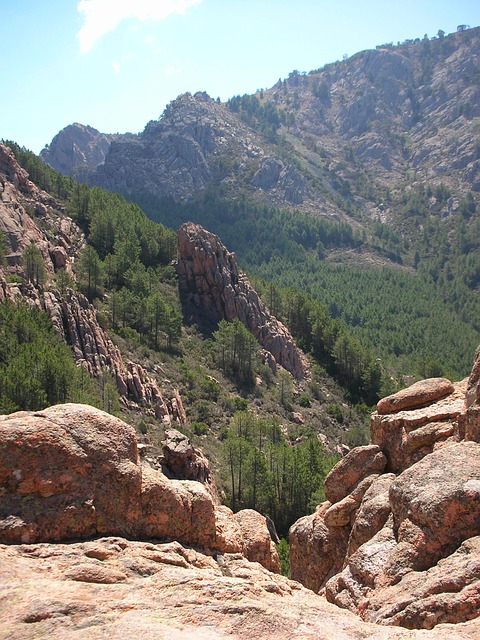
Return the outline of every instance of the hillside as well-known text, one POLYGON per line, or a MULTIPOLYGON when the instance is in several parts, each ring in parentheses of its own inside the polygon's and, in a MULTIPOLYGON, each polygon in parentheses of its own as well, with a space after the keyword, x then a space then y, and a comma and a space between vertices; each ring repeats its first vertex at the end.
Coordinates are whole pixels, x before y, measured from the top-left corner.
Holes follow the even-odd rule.
POLYGON ((372 348, 392 372, 422 375, 438 372, 458 377, 466 375, 473 354, 469 345, 478 341, 480 257, 478 218, 478 49, 480 29, 468 29, 446 36, 441 32, 434 38, 383 45, 307 74, 294 72, 271 88, 250 96, 236 96, 224 105, 203 93, 182 95, 171 103, 159 120, 150 122, 141 134, 112 142, 103 162, 89 164, 90 182, 125 194, 139 203, 149 216, 173 228, 190 219, 220 235, 251 275, 306 291, 328 305, 329 312, 342 318, 366 347, 372 348), (408 310, 413 336, 404 334, 405 295, 416 308, 408 310), (446 336, 434 325, 445 312, 438 325, 452 327, 454 336, 446 336), (385 298, 386 319, 379 319, 377 301, 385 298), (458 342, 449 356, 442 352, 442 345, 458 342), (368 280, 368 299, 357 294, 368 280))
POLYGON ((377 400, 382 376, 371 354, 358 347, 343 327, 318 308, 319 319, 334 338, 356 362, 356 370, 347 370, 343 362, 337 362, 329 346, 321 353, 322 340, 317 340, 318 358, 308 358, 300 351, 288 329, 271 314, 219 238, 194 224, 178 231, 178 239, 172 231, 148 219, 138 207, 116 194, 83 185, 47 169, 36 156, 11 144, 18 158, 55 196, 34 185, 9 148, 0 145, 0 237, 1 241, 0 294, 3 332, 0 347, 0 407, 5 414, 18 410, 35 410, 60 402, 87 402, 135 423, 151 463, 162 466, 164 431, 174 425, 207 451, 225 500, 235 508, 254 507, 271 514, 283 534, 297 517, 307 512, 323 478, 342 450, 366 441, 366 403, 377 400), (260 453, 269 448, 272 468, 259 467, 260 453), (292 478, 284 488, 277 480, 280 473, 292 478), (241 478, 232 483, 231 469, 241 478), (177 269, 171 263, 178 254, 177 269))
MULTIPOLYGON (((480 29, 472 29, 449 35, 404 43, 398 46, 383 45, 307 74, 295 71, 272 88, 251 96, 235 97, 224 105, 201 93, 181 96, 172 102, 159 120, 150 122, 136 138, 113 141, 103 163, 99 158, 72 158, 70 170, 83 163, 96 170, 91 181, 112 190, 170 196, 179 201, 189 200, 211 184, 235 194, 240 188, 255 195, 258 200, 279 206, 292 206, 314 214, 345 215, 345 201, 373 219, 391 222, 396 210, 388 206, 389 192, 400 189, 416 175, 417 181, 434 184, 445 183, 458 197, 479 189, 477 148, 478 88, 480 29)), ((66 167, 52 146, 41 154, 57 169, 65 172, 66 167)), ((61 133, 66 138, 78 131, 80 124, 61 133)))

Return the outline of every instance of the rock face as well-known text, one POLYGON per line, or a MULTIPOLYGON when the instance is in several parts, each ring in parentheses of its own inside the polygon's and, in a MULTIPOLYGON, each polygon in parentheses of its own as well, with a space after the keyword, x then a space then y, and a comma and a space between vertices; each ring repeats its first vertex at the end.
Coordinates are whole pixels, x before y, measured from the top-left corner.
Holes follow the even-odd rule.
MULTIPOLYGON (((338 196, 352 198, 365 215, 388 224, 398 217, 398 201, 390 205, 364 193, 366 179, 372 186, 372 193, 401 190, 414 171, 419 183, 448 185, 453 195, 447 202, 433 202, 437 213, 454 216, 460 200, 469 190, 477 195, 480 189, 480 161, 474 133, 480 116, 477 74, 480 33, 479 27, 440 37, 411 40, 400 46, 385 44, 304 75, 296 71, 267 90, 262 90, 242 102, 240 96, 224 105, 202 93, 184 94, 170 104, 158 121, 150 121, 138 136, 119 138, 111 143, 103 161, 90 179, 94 183, 115 191, 172 198, 178 202, 189 202, 208 188, 226 190, 235 197, 246 192, 259 203, 348 219, 338 196), (295 157, 295 162, 285 160, 286 152, 295 157)), ((95 164, 105 151, 99 142, 107 137, 87 127, 72 125, 59 134, 63 141, 55 139, 42 155, 53 165, 70 174, 74 163, 95 155, 95 164)))
MULTIPOLYGON (((0 302, 6 299, 25 299, 29 304, 44 308, 50 316, 56 330, 73 349, 76 362, 81 365, 94 377, 102 376, 106 370, 113 374, 120 394, 125 404, 140 404, 149 408, 156 417, 169 425, 173 421, 182 424, 187 421, 178 391, 172 390, 172 398, 164 398, 154 377, 138 363, 124 361, 119 350, 113 343, 98 321, 96 310, 83 295, 71 288, 61 292, 54 288, 37 290, 32 284, 7 284, 0 266, 0 302)), ((73 265, 85 243, 85 238, 80 228, 66 215, 58 202, 48 194, 40 190, 28 179, 28 175, 18 164, 11 150, 0 142, 0 228, 5 234, 9 248, 6 272, 11 275, 20 275, 24 272, 21 259, 24 250, 33 241, 42 253, 49 285, 58 269, 63 268, 74 278, 73 265)))
POLYGON ((188 437, 175 429, 167 429, 165 432, 165 437, 162 443, 163 457, 162 469, 167 476, 175 479, 194 480, 202 483, 209 491, 215 503, 220 504, 217 486, 210 468, 210 464, 202 451, 194 447, 188 437))
MULTIPOLYGON (((68 640, 80 637, 84 640, 96 640, 107 637, 116 640, 132 637, 201 640, 243 640, 247 638, 260 638, 264 640, 318 639, 327 640, 404 640, 405 632, 364 622, 354 615, 330 604, 298 583, 268 571, 256 563, 249 562, 238 553, 226 553, 213 558, 176 542, 158 543, 133 541, 117 536, 67 544, 0 545, 0 581, 4 606, 0 606, 0 638, 68 640)), ((477 640, 480 632, 478 619, 461 625, 442 624, 436 627, 432 640, 477 640)), ((425 631, 410 631, 408 640, 425 640, 425 631)), ((463 556, 466 563, 470 556, 468 552, 463 556)))
POLYGON ((125 363, 119 349, 113 343, 106 332, 99 324, 95 308, 89 302, 87 298, 80 293, 68 288, 63 295, 54 289, 43 293, 44 307, 52 319, 55 328, 73 348, 76 362, 84 367, 94 377, 101 376, 106 369, 114 375, 119 392, 126 402, 130 400, 138 404, 150 407, 154 410, 156 416, 169 422, 174 418, 181 422, 179 415, 171 414, 156 382, 139 364, 132 362, 125 363))
POLYGON ((315 514, 301 519, 290 530, 292 576, 313 590, 324 593, 329 601, 359 614, 364 620, 385 625, 398 625, 412 629, 430 629, 442 623, 458 623, 478 617, 480 598, 480 472, 479 413, 477 404, 479 357, 478 351, 470 380, 454 384, 444 379, 432 379, 419 383, 381 401, 371 420, 372 445, 353 449, 328 475, 325 482, 326 502, 319 506, 315 514))
POLYGON ((21 257, 23 252, 32 241, 41 252, 48 276, 53 276, 55 269, 62 266, 71 273, 72 257, 80 250, 84 243, 84 237, 79 227, 64 215, 60 204, 50 195, 36 187, 28 178, 28 173, 18 165, 12 151, 0 142, 0 230, 4 232, 8 246, 7 260, 9 272, 18 275, 21 271, 21 257), (45 233, 45 229, 55 229, 54 233, 45 233))
POLYGON ((274 571, 279 571, 278 556, 270 538, 265 518, 254 512, 234 515, 225 507, 218 507, 203 484, 187 480, 172 480, 139 460, 135 430, 122 421, 90 406, 68 404, 54 406, 39 412, 20 412, 0 417, 0 485, 2 496, 0 507, 0 542, 10 544, 63 541, 88 538, 100 535, 118 535, 138 539, 164 539, 177 540, 185 544, 218 552, 238 552, 274 571))
POLYGON ((171 197, 178 201, 187 201, 204 190, 216 171, 215 164, 219 155, 224 155, 227 148, 239 160, 261 151, 251 144, 256 135, 222 104, 216 102, 205 93, 198 93, 193 96, 187 93, 174 100, 166 109, 161 120, 149 122, 142 133, 133 140, 113 142, 103 163, 97 169, 90 182, 114 191, 142 193, 149 193, 159 197, 171 197))
POLYGON ((40 154, 44 161, 62 174, 80 176, 87 175, 96 168, 99 164, 103 163, 111 143, 118 140, 134 138, 129 134, 122 135, 116 134, 105 134, 100 132, 92 127, 74 123, 61 130, 53 139, 51 143, 42 150, 40 154))
POLYGON ((184 223, 178 231, 179 256, 177 266, 180 293, 186 316, 194 320, 203 327, 212 328, 222 319, 230 321, 237 318, 255 335, 262 347, 272 355, 277 365, 282 366, 297 379, 304 378, 308 370, 308 365, 304 356, 296 346, 291 335, 285 326, 272 316, 244 274, 239 271, 235 255, 227 250, 218 237, 193 223, 184 223))

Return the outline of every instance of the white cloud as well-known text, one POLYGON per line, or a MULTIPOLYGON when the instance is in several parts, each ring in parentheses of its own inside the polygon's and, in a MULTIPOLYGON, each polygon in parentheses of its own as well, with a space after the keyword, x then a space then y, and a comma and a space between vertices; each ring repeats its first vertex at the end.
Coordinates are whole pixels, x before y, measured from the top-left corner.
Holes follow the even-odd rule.
POLYGON ((165 75, 169 76, 178 75, 182 73, 184 69, 183 65, 178 64, 174 64, 169 66, 164 69, 165 75))
POLYGON ((203 0, 79 0, 77 7, 78 12, 83 15, 84 21, 78 35, 81 53, 85 53, 91 50, 104 35, 114 30, 123 20, 130 19, 161 21, 173 14, 184 14, 189 7, 200 3, 203 0))
POLYGON ((113 63, 112 61, 112 67, 116 75, 118 75, 119 74, 121 70, 121 66, 118 62, 114 61, 113 63))

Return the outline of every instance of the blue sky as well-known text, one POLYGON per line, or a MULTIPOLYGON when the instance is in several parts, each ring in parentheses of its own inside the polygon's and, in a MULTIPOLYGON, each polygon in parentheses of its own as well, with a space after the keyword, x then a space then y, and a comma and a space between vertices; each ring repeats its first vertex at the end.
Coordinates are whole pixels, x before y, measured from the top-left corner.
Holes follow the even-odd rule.
POLYGON ((270 87, 293 70, 309 71, 357 52, 383 43, 434 35, 441 29, 447 34, 455 31, 460 23, 480 27, 480 1, 473 0, 245 0, 0 0, 0 22, 2 26, 0 82, 0 139, 12 139, 37 153, 64 127, 74 122, 86 123, 106 133, 142 131, 148 121, 159 117, 168 103, 184 92, 206 91, 214 98, 225 100, 235 95, 270 87))

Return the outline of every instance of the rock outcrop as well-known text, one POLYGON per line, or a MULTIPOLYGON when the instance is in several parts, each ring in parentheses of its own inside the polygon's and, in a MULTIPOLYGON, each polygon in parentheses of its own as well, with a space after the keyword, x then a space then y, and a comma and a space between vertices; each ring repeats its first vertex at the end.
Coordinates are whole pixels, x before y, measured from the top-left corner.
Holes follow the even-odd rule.
POLYGON ((454 384, 444 379, 433 379, 421 382, 381 401, 371 420, 372 445, 354 449, 332 469, 325 482, 326 502, 319 506, 314 514, 301 519, 290 530, 292 576, 315 591, 324 593, 329 601, 359 614, 364 620, 385 625, 430 629, 443 623, 459 623, 478 617, 480 598, 480 461, 479 413, 476 401, 479 383, 480 355, 478 351, 470 379, 454 384))
POLYGON ((165 435, 162 445, 163 454, 162 467, 163 472, 170 478, 182 480, 194 480, 202 483, 209 491, 215 504, 220 504, 218 489, 208 460, 201 450, 194 447, 187 436, 175 429, 170 428, 165 431, 165 435))
POLYGON ((27 172, 19 166, 11 150, 0 142, 0 230, 5 233, 8 246, 6 273, 18 276, 23 274, 22 255, 26 247, 32 242, 40 249, 47 274, 47 284, 42 289, 34 287, 31 283, 7 283, 0 266, 0 302, 6 299, 22 299, 35 306, 45 309, 50 316, 56 330, 73 349, 76 362, 85 367, 89 374, 98 378, 108 371, 113 375, 119 392, 125 404, 140 404, 147 408, 168 425, 175 421, 180 424, 187 422, 181 399, 177 390, 173 389, 170 398, 164 398, 154 377, 139 364, 131 361, 125 362, 119 350, 99 323, 95 307, 79 292, 69 288, 62 292, 52 287, 53 277, 60 268, 64 269, 74 278, 73 265, 85 243, 84 235, 76 223, 64 213, 62 206, 53 198, 30 181, 27 172))
MULTIPOLYGON (((298 583, 268 571, 256 563, 249 562, 239 553, 226 553, 212 557, 175 542, 168 543, 131 541, 117 536, 67 544, 0 545, 0 579, 2 598, 0 609, 0 636, 2 640, 48 638, 52 640, 96 640, 107 637, 113 640, 123 640, 130 637, 200 640, 244 640, 249 637, 264 640, 320 640, 405 640, 425 640, 425 631, 404 631, 363 622, 355 615, 330 604, 298 583)), ((461 625, 443 624, 436 627, 431 640, 476 640, 480 633, 478 619, 461 625)))
POLYGON ((240 553, 274 571, 279 571, 278 555, 270 537, 265 518, 254 512, 235 514, 225 507, 218 507, 206 487, 199 482, 187 480, 173 480, 139 460, 135 430, 124 422, 100 410, 84 405, 56 405, 39 412, 20 412, 0 417, 0 542, 5 544, 70 541, 102 535, 117 535, 137 539, 169 539, 217 553, 229 552, 240 553))
POLYGON ((105 134, 100 132, 92 127, 75 123, 62 129, 40 153, 45 162, 64 175, 87 176, 100 164, 104 162, 111 143, 118 140, 134 139, 131 134, 105 134))
POLYGON ((308 370, 308 364, 305 357, 297 347, 287 328, 272 315, 263 303, 247 278, 238 268, 235 254, 228 251, 217 236, 207 231, 199 225, 189 222, 182 225, 178 231, 179 255, 177 265, 180 294, 186 317, 195 321, 204 328, 211 329, 222 319, 230 321, 237 317, 257 339, 263 348, 274 357, 275 363, 290 372, 297 379, 304 378, 308 370))
POLYGON ((19 276, 22 270, 21 259, 24 251, 32 241, 42 254, 47 274, 50 278, 61 265, 70 273, 73 258, 84 245, 84 237, 79 227, 70 219, 65 216, 61 205, 51 196, 40 189, 29 180, 27 172, 19 166, 11 149, 0 143, 0 229, 5 235, 8 247, 7 257, 8 271, 19 276), (49 233, 44 232, 48 229, 49 233))

